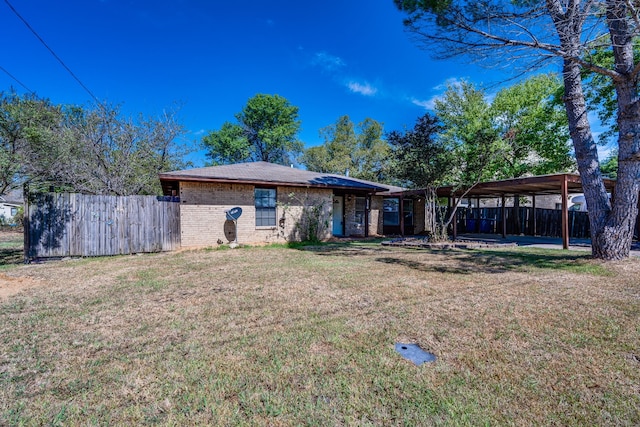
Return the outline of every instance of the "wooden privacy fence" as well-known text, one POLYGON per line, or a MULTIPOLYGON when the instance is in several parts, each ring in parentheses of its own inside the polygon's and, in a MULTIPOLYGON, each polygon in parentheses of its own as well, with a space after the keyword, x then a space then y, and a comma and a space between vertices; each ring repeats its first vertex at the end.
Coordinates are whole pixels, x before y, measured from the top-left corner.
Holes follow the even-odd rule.
MULTIPOLYGON (((515 223, 516 217, 514 213, 515 208, 509 207, 505 208, 506 215, 506 234, 522 234, 534 236, 563 237, 561 227, 562 222, 560 210, 546 209, 519 207, 519 227, 515 223)), ((458 209, 456 213, 457 228, 458 232, 498 234, 502 234, 502 207, 486 208, 458 209)), ((590 226, 587 212, 569 211, 569 238, 590 238, 590 226)))
POLYGON ((180 247, 179 205, 174 199, 154 196, 113 196, 87 195, 71 193, 44 193, 42 194, 29 194, 25 206, 25 259, 72 256, 98 256, 167 251, 176 249, 180 247))

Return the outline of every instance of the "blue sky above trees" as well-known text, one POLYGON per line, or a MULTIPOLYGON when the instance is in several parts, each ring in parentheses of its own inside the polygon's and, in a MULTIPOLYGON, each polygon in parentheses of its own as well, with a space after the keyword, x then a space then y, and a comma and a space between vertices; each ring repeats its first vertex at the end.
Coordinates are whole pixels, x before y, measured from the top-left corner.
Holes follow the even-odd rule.
MULTIPOLYGON (((257 93, 280 94, 299 107, 303 127, 300 137, 307 146, 321 143, 317 130, 332 123, 346 113, 356 122, 368 117, 384 122, 386 129, 409 127, 441 91, 448 79, 470 78, 474 81, 495 81, 493 74, 456 63, 435 63, 409 39, 402 26, 402 15, 395 10, 392 1, 328 1, 324 2, 262 1, 236 2, 87 0, 62 2, 10 0, 15 8, 98 99, 122 104, 125 111, 154 114, 176 102, 182 104, 181 116, 190 133, 188 139, 198 139, 205 131, 217 128, 241 109, 249 98, 257 93)), ((0 35, 6 41, 1 66, 31 90, 58 103, 84 103, 92 99, 3 2, 0 35)), ((0 86, 6 90, 12 85, 19 91, 26 90, 4 73, 0 73, 0 86)))
MULTIPOLYGON (((411 127, 446 87, 446 82, 466 79, 495 91, 505 74, 478 68, 462 61, 434 61, 409 38, 402 25, 403 15, 395 9, 392 0, 368 1, 364 0, 311 2, 271 1, 222 2, 161 0, 157 1, 77 0, 61 2, 38 0, 9 0, 13 6, 72 71, 98 99, 122 105, 123 112, 157 114, 177 103, 181 106, 181 120, 188 130, 187 141, 198 141, 209 130, 217 129, 244 106, 249 98, 258 93, 279 94, 301 109, 302 130, 299 135, 307 147, 322 143, 317 131, 346 114, 356 123, 367 117, 383 122, 387 131, 411 127)), ((92 99, 3 1, 0 5, 0 36, 5 42, 0 66, 7 72, 0 72, 0 87, 6 91, 12 86, 20 93, 31 90, 55 103, 87 103, 92 99)), ((197 165, 205 160, 203 156, 194 156, 197 165)))

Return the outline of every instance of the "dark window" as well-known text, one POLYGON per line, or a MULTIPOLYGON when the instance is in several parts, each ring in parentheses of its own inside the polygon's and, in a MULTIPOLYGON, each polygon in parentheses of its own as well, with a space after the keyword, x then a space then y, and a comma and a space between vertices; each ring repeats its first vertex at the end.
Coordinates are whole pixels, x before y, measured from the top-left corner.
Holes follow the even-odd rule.
POLYGON ((355 223, 364 227, 365 223, 366 203, 366 199, 363 197, 355 197, 355 223))
POLYGON ((411 199, 404 199, 403 201, 403 205, 404 225, 407 226, 412 226, 414 225, 413 218, 413 200, 411 199))
POLYGON ((399 198, 385 198, 383 201, 383 224, 390 226, 395 226, 399 225, 399 198))
POLYGON ((276 190, 272 189, 256 188, 254 192, 255 200, 255 208, 256 226, 276 226, 276 190))

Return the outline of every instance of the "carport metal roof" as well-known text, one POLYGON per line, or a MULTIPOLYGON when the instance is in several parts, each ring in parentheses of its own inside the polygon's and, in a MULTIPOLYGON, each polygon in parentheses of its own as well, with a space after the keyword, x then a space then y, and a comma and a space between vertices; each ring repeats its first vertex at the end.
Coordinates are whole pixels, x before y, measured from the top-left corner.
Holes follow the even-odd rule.
MULTIPOLYGON (((515 195, 552 195, 561 194, 566 181, 566 189, 567 193, 583 193, 580 175, 576 174, 553 174, 551 175, 545 175, 510 179, 478 183, 464 196, 467 197, 493 198, 500 197, 511 197, 515 195)), ((454 186, 444 186, 438 188, 437 193, 439 197, 461 197, 465 190, 454 190, 454 186)), ((608 191, 613 191, 615 185, 615 181, 610 179, 604 179, 604 185, 608 191)))
MULTIPOLYGON (((502 180, 478 183, 467 192, 463 190, 456 190, 451 186, 438 187, 437 191, 438 197, 448 197, 454 200, 459 197, 472 198, 502 198, 502 209, 505 209, 504 198, 519 195, 525 195, 534 196, 534 209, 535 207, 535 195, 554 195, 558 194, 562 196, 562 230, 563 248, 568 250, 569 244, 568 209, 568 193, 583 193, 581 178, 578 174, 554 174, 502 180)), ((613 192, 615 185, 615 180, 603 179, 605 187, 609 192, 613 192)), ((504 211, 502 217, 502 235, 506 238, 506 216, 504 211)), ((457 234, 454 221, 454 240, 457 234)))

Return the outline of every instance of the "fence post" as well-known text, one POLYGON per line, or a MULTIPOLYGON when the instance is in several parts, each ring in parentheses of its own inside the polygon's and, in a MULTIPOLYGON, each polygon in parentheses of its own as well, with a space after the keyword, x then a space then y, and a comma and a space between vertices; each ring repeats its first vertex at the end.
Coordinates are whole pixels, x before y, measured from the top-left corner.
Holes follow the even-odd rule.
POLYGON ((24 246, 23 255, 25 264, 29 263, 30 236, 30 223, 29 200, 29 187, 28 183, 24 183, 23 188, 23 199, 24 203, 23 212, 23 234, 24 246))

